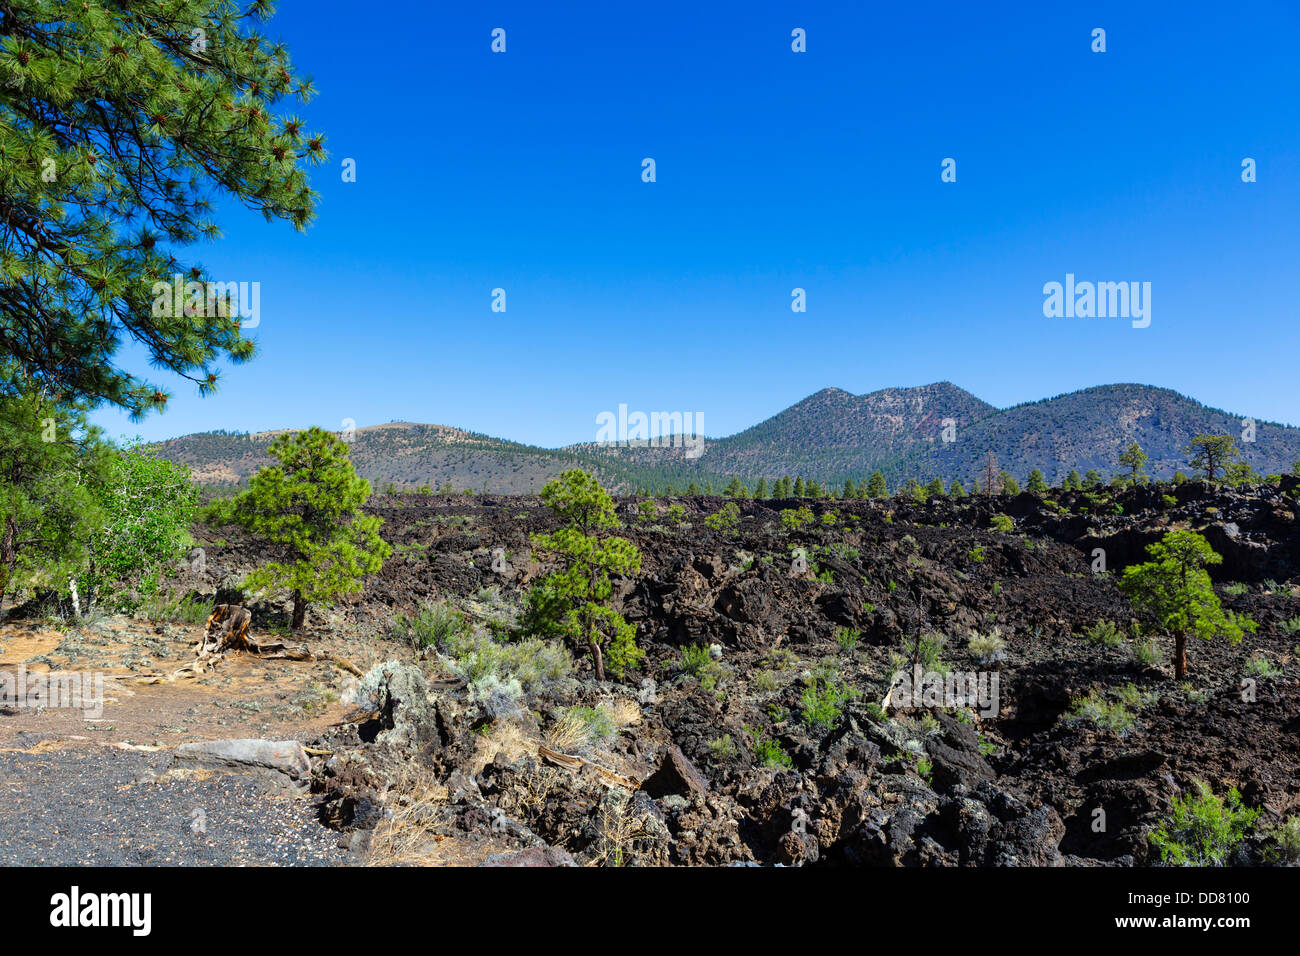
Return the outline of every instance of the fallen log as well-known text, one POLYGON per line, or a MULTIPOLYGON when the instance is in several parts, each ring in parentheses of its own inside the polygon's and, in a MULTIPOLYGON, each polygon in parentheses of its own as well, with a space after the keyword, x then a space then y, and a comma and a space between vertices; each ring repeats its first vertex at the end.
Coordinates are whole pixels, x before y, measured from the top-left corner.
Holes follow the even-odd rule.
POLYGON ((617 786, 631 791, 635 791, 640 788, 639 784, 599 765, 578 756, 565 754, 551 749, 543 745, 539 745, 539 755, 543 760, 565 769, 576 772, 586 765, 592 767, 600 779, 609 786, 617 786))

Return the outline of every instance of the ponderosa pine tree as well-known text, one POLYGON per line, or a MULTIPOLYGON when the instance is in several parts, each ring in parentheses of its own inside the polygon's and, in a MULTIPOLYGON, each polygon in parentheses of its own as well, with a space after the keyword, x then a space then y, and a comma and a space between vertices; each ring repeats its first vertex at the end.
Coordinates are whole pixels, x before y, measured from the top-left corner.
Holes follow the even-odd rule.
POLYGON ((544 486, 541 499, 564 524, 557 532, 532 536, 534 546, 559 558, 561 569, 546 576, 529 592, 523 623, 524 630, 545 637, 566 639, 590 651, 597 680, 604 681, 606 667, 619 678, 645 656, 635 642, 635 625, 629 623, 612 607, 613 576, 629 577, 640 571, 641 555, 635 546, 624 538, 602 534, 619 524, 612 499, 592 475, 580 469, 570 469, 544 486))
POLYGON ((114 363, 120 343, 133 340, 143 347, 153 365, 193 381, 205 393, 217 386, 216 362, 247 360, 255 350, 223 296, 200 268, 179 261, 180 247, 219 234, 210 214, 213 192, 303 229, 313 217, 315 198, 301 164, 324 160, 323 139, 305 132, 302 120, 274 112, 283 99, 310 97, 311 82, 295 76, 287 49, 255 32, 274 9, 268 0, 155 0, 145 4, 113 0, 9 0, 0 7, 0 355, 13 357, 16 374, 0 379, 0 389, 13 393, 31 382, 68 404, 109 402, 139 416, 166 403, 166 392, 114 363), (159 316, 154 285, 177 277, 199 284, 201 320, 190 303, 159 316))
POLYGON ((1042 472, 1037 468, 1033 468, 1027 478, 1026 489, 1036 494, 1044 494, 1049 491, 1049 487, 1042 472))
POLYGON ((249 489, 236 498, 230 508, 232 520, 283 549, 286 557, 259 566, 246 577, 244 587, 287 589, 292 593, 292 629, 302 628, 309 603, 320 602, 360 590, 366 576, 377 572, 394 549, 379 536, 382 518, 360 513, 371 494, 371 483, 355 474, 346 442, 317 426, 304 431, 279 435, 267 450, 280 464, 262 468, 250 480, 249 489))
POLYGON ((888 496, 888 489, 886 481, 883 475, 880 471, 874 471, 869 478, 867 488, 867 495, 872 498, 883 498, 888 496))
POLYGON ((1231 436, 1227 435, 1197 434, 1183 451, 1191 456, 1190 464, 1194 468, 1204 473, 1206 482, 1214 483, 1219 471, 1223 469, 1240 454, 1231 436))
POLYGON ((1129 483, 1138 484, 1146 479, 1145 464, 1149 457, 1136 441, 1129 445, 1119 458, 1119 463, 1129 469, 1127 476, 1129 483))
POLYGON ((1175 680, 1183 680, 1187 671, 1186 648, 1188 634, 1192 634, 1208 640, 1221 635, 1234 645, 1242 640, 1244 632, 1256 630, 1255 621, 1224 611, 1205 567, 1222 563, 1222 559, 1203 536, 1188 530, 1174 530, 1166 533, 1161 540, 1148 546, 1147 551, 1152 561, 1126 568, 1119 584, 1120 589, 1136 606, 1148 612, 1160 627, 1175 638, 1175 680))

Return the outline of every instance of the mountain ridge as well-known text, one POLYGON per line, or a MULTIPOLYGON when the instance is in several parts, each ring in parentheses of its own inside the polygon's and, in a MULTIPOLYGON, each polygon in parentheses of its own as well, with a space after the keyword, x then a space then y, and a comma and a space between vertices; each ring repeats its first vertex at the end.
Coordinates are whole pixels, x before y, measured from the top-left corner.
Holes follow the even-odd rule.
MULTIPOLYGON (((358 427, 350 435, 357 471, 381 489, 390 483, 400 488, 451 486, 502 493, 531 493, 567 467, 585 467, 619 491, 681 489, 693 481, 700 487, 736 476, 750 486, 758 480, 800 475, 827 485, 861 481, 878 469, 892 485, 906 477, 969 481, 982 471, 985 454, 992 449, 998 464, 1022 480, 1031 468, 1039 468, 1050 481, 1060 481, 1070 469, 1114 473, 1120 452, 1136 439, 1150 457, 1148 472, 1161 479, 1190 469, 1184 449, 1195 433, 1233 434, 1245 458, 1260 474, 1286 472, 1300 456, 1300 428, 1254 419, 1255 441, 1242 440, 1249 417, 1204 405, 1172 389, 1136 383, 1098 385, 999 409, 947 380, 926 385, 889 387, 858 395, 836 387, 823 388, 758 423, 726 437, 705 440, 702 448, 588 442, 548 448, 506 440, 450 426, 401 421, 358 427)), ((191 466, 199 482, 217 486, 242 484, 259 467, 270 462, 265 449, 274 437, 292 429, 275 429, 254 434, 204 431, 152 444, 164 456, 191 466)))

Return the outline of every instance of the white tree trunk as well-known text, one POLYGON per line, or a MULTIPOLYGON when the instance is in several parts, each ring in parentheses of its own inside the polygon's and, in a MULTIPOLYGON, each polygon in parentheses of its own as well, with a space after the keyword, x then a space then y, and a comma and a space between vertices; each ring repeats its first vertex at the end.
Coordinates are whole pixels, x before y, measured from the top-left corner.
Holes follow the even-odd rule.
POLYGON ((70 576, 69 583, 72 604, 75 618, 80 621, 81 615, 80 602, 75 577, 70 576))

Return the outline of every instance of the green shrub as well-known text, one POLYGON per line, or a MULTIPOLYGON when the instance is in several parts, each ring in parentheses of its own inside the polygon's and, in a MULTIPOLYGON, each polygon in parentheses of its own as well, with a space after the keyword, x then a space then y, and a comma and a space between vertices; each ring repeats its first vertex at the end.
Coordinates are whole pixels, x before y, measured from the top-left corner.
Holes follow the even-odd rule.
POLYGON ((834 727, 842 712, 844 703, 852 697, 853 693, 844 682, 834 677, 832 673, 824 669, 820 669, 809 676, 808 684, 801 696, 801 716, 805 724, 812 728, 828 731, 834 727))
POLYGON ((1011 517, 1003 514, 993 515, 991 522, 991 528, 996 531, 1007 533, 1013 531, 1015 526, 1014 521, 1011 517))
POLYGON ((836 640, 842 650, 847 653, 853 652, 860 640, 860 632, 856 629, 845 627, 839 627, 836 631, 836 640))
POLYGON ((726 667, 712 657, 708 647, 703 645, 682 648, 682 667, 684 671, 697 679, 701 688, 706 691, 713 691, 720 685, 729 671, 726 667))
POLYGON ((789 769, 793 767, 793 760, 785 751, 779 742, 771 739, 761 739, 754 733, 753 753, 756 761, 762 766, 783 769, 789 769))
POLYGON ((1084 636, 1092 643, 1108 647, 1116 647, 1124 642, 1124 634, 1114 623, 1108 620, 1101 620, 1083 632, 1084 636))
POLYGON ((390 636, 410 644, 417 650, 429 647, 439 650, 445 649, 449 643, 470 633, 471 627, 464 614, 446 603, 426 601, 420 604, 415 614, 410 616, 400 615, 395 617, 390 628, 390 636))
POLYGON ((1196 793, 1173 799, 1171 815, 1150 834, 1149 839, 1159 851, 1163 862, 1179 866, 1221 866, 1233 855, 1257 820, 1260 811, 1244 807, 1237 788, 1230 789, 1226 799, 1214 795, 1209 786, 1201 781, 1195 781, 1196 793))
POLYGON ((788 531, 799 531, 812 524, 814 520, 814 515, 811 509, 806 506, 795 509, 781 509, 780 516, 782 528, 788 531))
POLYGON ((578 728, 582 742, 589 746, 596 746, 614 736, 617 731, 614 721, 608 711, 601 707, 575 706, 566 709, 561 719, 568 721, 578 728))
POLYGON ((704 521, 707 527, 713 530, 725 533, 733 533, 739 528, 740 514, 739 507, 733 502, 727 501, 718 512, 705 517, 704 521))
POLYGON ((1108 700, 1105 694, 1095 691, 1085 696, 1075 698, 1065 716, 1066 723, 1086 722, 1103 729, 1111 730, 1123 736, 1131 730, 1135 723, 1135 719, 1122 702, 1108 700))
POLYGON ((1243 582, 1232 582, 1227 584, 1223 585, 1222 590, 1226 595, 1235 596, 1241 596, 1248 592, 1248 585, 1243 582))
POLYGON ((736 748, 731 735, 727 734, 713 740, 708 744, 710 752, 714 758, 720 761, 730 760, 736 755, 736 748))
POLYGON ((951 669, 942 659, 944 639, 941 635, 930 633, 916 638, 904 638, 902 642, 902 654, 891 653, 891 680, 902 669, 909 669, 915 664, 920 664, 923 673, 936 673, 947 676, 951 669))
POLYGON ((1135 643, 1133 647, 1133 655, 1135 660, 1145 666, 1155 666, 1161 658, 1158 646, 1153 639, 1144 639, 1135 643))
POLYGON ((1270 662, 1263 653, 1259 652, 1247 660, 1243 670, 1247 676, 1266 678, 1272 678, 1282 675, 1282 670, 1270 662))
POLYGON ((1292 816, 1270 833, 1271 842, 1264 852, 1265 862, 1293 865, 1300 862, 1300 816, 1292 816))
POLYGON ((148 621, 163 621, 182 624, 203 625, 214 608, 210 603, 194 596, 170 597, 157 593, 147 598, 136 613, 148 621))
POLYGON ((988 634, 982 635, 977 632, 971 632, 968 645, 970 651, 980 664, 985 664, 996 662, 1002 658, 1005 650, 1006 642, 1001 636, 1000 628, 994 627, 988 634))

